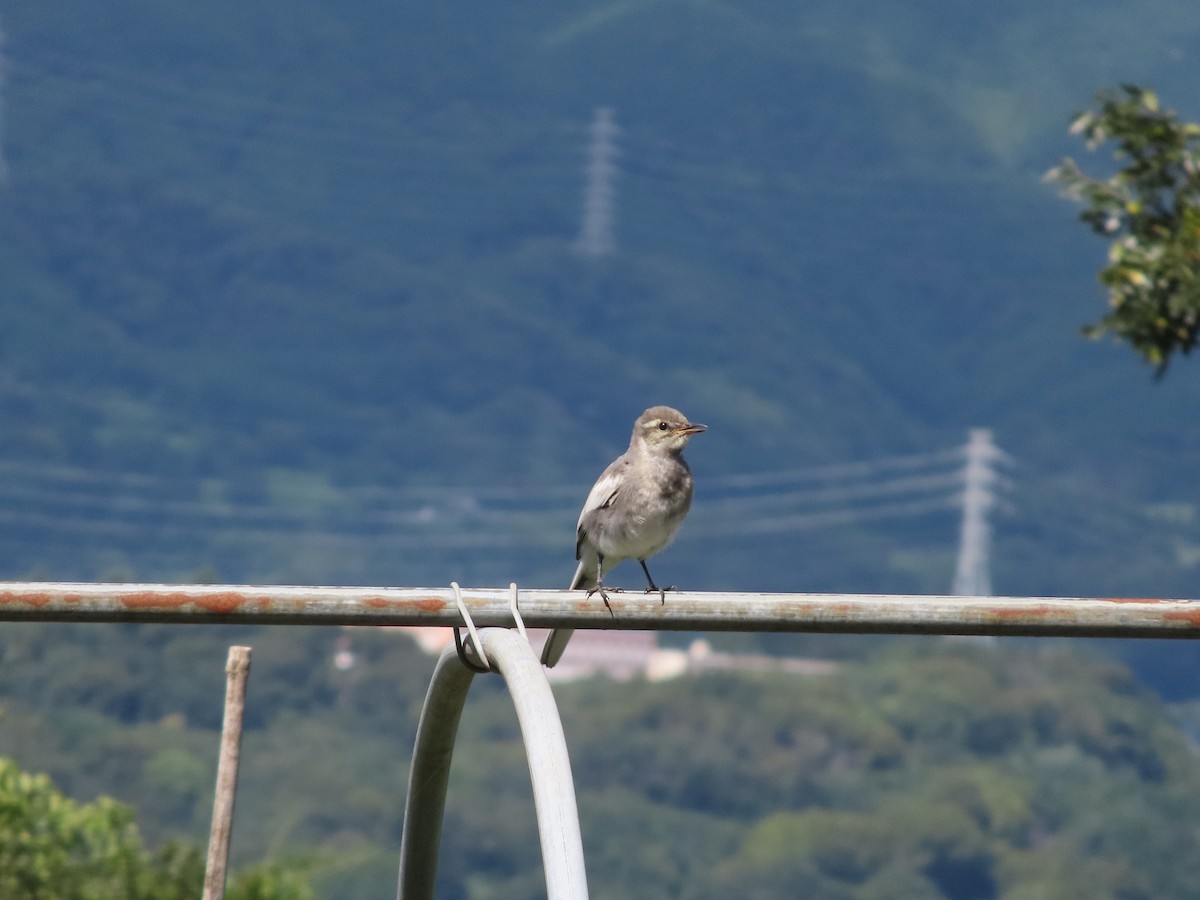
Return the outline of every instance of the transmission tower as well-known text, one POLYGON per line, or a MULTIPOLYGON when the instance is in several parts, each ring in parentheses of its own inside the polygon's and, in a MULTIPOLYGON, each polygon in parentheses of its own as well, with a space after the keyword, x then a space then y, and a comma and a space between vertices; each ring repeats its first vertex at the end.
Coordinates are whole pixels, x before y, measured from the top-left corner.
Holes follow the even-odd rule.
POLYGON ((612 252, 615 248, 613 233, 613 182, 618 171, 615 161, 617 155, 616 138, 620 130, 615 122, 614 111, 611 107, 597 107, 590 129, 590 137, 581 229, 577 242, 578 249, 586 255, 597 258, 612 252))
POLYGON ((994 465, 1003 455, 994 444, 991 430, 979 428, 969 431, 964 472, 963 515, 957 564, 951 594, 963 596, 990 596, 992 592, 990 573, 990 531, 988 515, 995 502, 994 488, 996 480, 994 465))

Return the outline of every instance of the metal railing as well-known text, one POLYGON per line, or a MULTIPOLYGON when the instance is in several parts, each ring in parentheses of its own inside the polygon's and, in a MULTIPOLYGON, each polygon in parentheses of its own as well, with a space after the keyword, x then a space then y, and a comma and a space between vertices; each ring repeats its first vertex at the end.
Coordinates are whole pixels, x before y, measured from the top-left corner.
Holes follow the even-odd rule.
MULTIPOLYGON (((1063 597, 997 597, 804 593, 670 592, 664 606, 657 596, 639 592, 611 593, 613 615, 596 596, 588 600, 581 591, 520 589, 518 606, 527 626, 641 630, 742 631, 1188 638, 1200 637, 1200 600, 1063 597)), ((401 588, 37 583, 0 583, 0 621, 153 622, 172 623, 382 625, 454 626, 464 624, 451 588, 401 588)), ((513 625, 509 589, 464 589, 461 597, 479 627, 513 625)))
MULTIPOLYGON (((526 640, 514 632, 513 589, 441 589, 195 585, 0 583, 0 621, 131 622, 461 626, 469 614, 478 643, 469 641, 462 658, 453 646, 443 653, 435 668, 418 728, 406 800, 398 891, 400 900, 433 898, 443 811, 456 732, 469 686, 481 664, 503 676, 516 707, 531 774, 549 900, 584 900, 587 888, 574 788, 562 727, 546 675, 526 640)), ((1186 638, 1200 638, 1200 601, 1160 599, 765 593, 671 593, 665 606, 656 594, 613 593, 611 615, 600 599, 562 590, 516 591, 516 606, 526 626, 613 629, 1186 638)))

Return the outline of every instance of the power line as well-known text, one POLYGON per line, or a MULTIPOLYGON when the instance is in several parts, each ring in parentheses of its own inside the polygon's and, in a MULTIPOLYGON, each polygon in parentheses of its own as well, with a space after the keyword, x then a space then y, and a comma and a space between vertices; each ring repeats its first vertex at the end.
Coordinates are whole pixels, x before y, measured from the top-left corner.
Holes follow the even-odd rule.
POLYGON ((705 479, 705 489, 750 488, 772 487, 789 482, 827 481, 870 478, 887 471, 920 469, 960 462, 964 454, 962 446, 944 450, 926 453, 883 457, 871 460, 775 470, 763 472, 734 474, 705 479))
MULTIPOLYGON (((0 511, 0 526, 36 528, 42 531, 79 531, 134 536, 139 529, 175 533, 342 534, 406 536, 433 545, 446 543, 448 535, 458 535, 469 543, 473 534, 486 545, 492 543, 488 532, 537 534, 554 543, 568 530, 577 504, 559 504, 541 509, 497 509, 470 503, 407 505, 388 510, 355 508, 342 503, 299 508, 282 504, 242 503, 220 500, 185 500, 78 491, 58 492, 0 484, 0 497, 9 505, 0 511)), ((741 529, 756 533, 872 519, 909 512, 915 513, 957 505, 959 480, 955 475, 932 478, 904 479, 844 488, 715 500, 704 504, 698 518, 711 523, 705 530, 728 532, 741 529)))
MULTIPOLYGON (((99 471, 48 463, 0 460, 0 546, 59 546, 91 539, 113 548, 136 542, 141 549, 162 548, 173 541, 236 540, 248 546, 298 540, 347 549, 510 551, 515 548, 560 546, 568 537, 586 485, 345 487, 324 484, 309 502, 273 498, 270 484, 249 485, 245 498, 225 496, 227 485, 218 479, 171 477, 141 473, 99 471)), ((948 450, 840 464, 749 473, 702 480, 707 498, 698 503, 689 537, 766 535, 938 514, 959 506, 964 492, 963 447, 948 450)))
POLYGON ((858 482, 853 484, 804 490, 777 491, 746 497, 720 498, 707 501, 704 505, 706 510, 716 514, 731 515, 746 509, 765 511, 781 507, 814 506, 850 506, 861 501, 901 495, 924 494, 935 492, 959 494, 962 483, 961 471, 944 474, 895 478, 879 482, 858 482))
MULTIPOLYGON (((201 494, 205 484, 223 485, 222 478, 195 476, 191 483, 179 477, 140 472, 105 470, 27 460, 0 460, 0 491, 20 490, 27 496, 63 494, 62 486, 69 485, 70 496, 143 493, 156 499, 168 494, 176 498, 201 494), (6 474, 16 482, 5 485, 6 474), (45 489, 37 486, 35 482, 46 483, 45 489)), ((742 490, 776 493, 806 483, 852 482, 845 490, 853 490, 891 471, 909 471, 938 467, 946 469, 950 463, 959 463, 965 455, 962 446, 941 451, 836 464, 789 468, 720 476, 705 476, 702 485, 705 496, 742 490)), ((384 505, 400 505, 421 501, 461 504, 477 502, 513 502, 523 506, 549 503, 575 507, 587 491, 586 483, 504 485, 455 485, 439 484, 390 487, 375 485, 329 486, 334 505, 370 503, 384 505)), ((215 506, 243 506, 237 500, 202 500, 215 506)), ((887 478, 878 484, 890 484, 887 478)))
POLYGON ((689 534, 697 536, 736 536, 781 533, 831 526, 848 525, 893 518, 912 518, 958 507, 958 496, 954 494, 923 500, 880 504, 859 508, 837 508, 816 512, 800 512, 796 514, 738 519, 727 519, 709 523, 706 515, 693 527, 689 529, 689 534))
MULTIPOLYGON (((0 460, 0 556, 60 561, 68 551, 74 565, 117 561, 126 566, 183 568, 206 555, 231 547, 270 560, 288 547, 342 555, 352 566, 377 553, 399 553, 430 560, 467 555, 478 565, 491 565, 521 552, 539 553, 568 545, 584 484, 560 484, 485 486, 339 486, 320 481, 309 494, 301 478, 295 497, 268 477, 227 482, 222 479, 104 471, 46 463, 0 460)), ((702 491, 687 530, 687 540, 757 541, 780 535, 946 516, 974 496, 969 508, 990 510, 999 481, 993 465, 1005 457, 992 444, 981 450, 977 444, 938 451, 837 464, 756 472, 701 480, 702 491)), ((963 570, 986 574, 988 547, 969 535, 978 533, 973 525, 963 543, 970 565, 959 563, 963 570)), ((991 587, 985 579, 971 589, 986 593, 991 587)))

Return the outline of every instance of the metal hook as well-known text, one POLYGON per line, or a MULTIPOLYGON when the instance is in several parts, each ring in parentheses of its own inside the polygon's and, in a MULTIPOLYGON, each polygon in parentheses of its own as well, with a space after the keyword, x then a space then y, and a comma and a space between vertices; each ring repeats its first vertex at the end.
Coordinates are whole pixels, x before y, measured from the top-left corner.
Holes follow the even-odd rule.
POLYGON ((476 655, 483 661, 482 665, 472 660, 463 643, 459 626, 454 626, 455 645, 460 659, 467 668, 478 673, 484 673, 492 671, 491 663, 482 647, 476 628, 463 600, 460 585, 456 582, 451 582, 451 588, 455 597, 456 604, 463 618, 469 633, 471 647, 476 655))
POLYGON ((510 590, 510 609, 519 633, 522 638, 527 638, 525 626, 518 607, 518 588, 516 583, 512 582, 509 586, 510 590))

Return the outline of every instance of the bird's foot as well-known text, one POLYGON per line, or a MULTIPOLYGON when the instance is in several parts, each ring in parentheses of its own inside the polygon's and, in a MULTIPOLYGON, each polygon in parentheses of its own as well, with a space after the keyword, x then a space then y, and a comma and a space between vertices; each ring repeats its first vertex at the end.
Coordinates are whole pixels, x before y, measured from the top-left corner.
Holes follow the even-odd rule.
POLYGON ((645 590, 646 595, 657 591, 660 595, 660 604, 665 606, 665 591, 677 591, 677 586, 673 584, 664 588, 660 588, 653 585, 645 590))
POLYGON ((611 616, 615 619, 615 614, 610 603, 607 592, 621 593, 623 589, 618 587, 606 588, 602 585, 598 585, 588 590, 587 595, 589 599, 594 593, 599 593, 603 601, 611 616))

